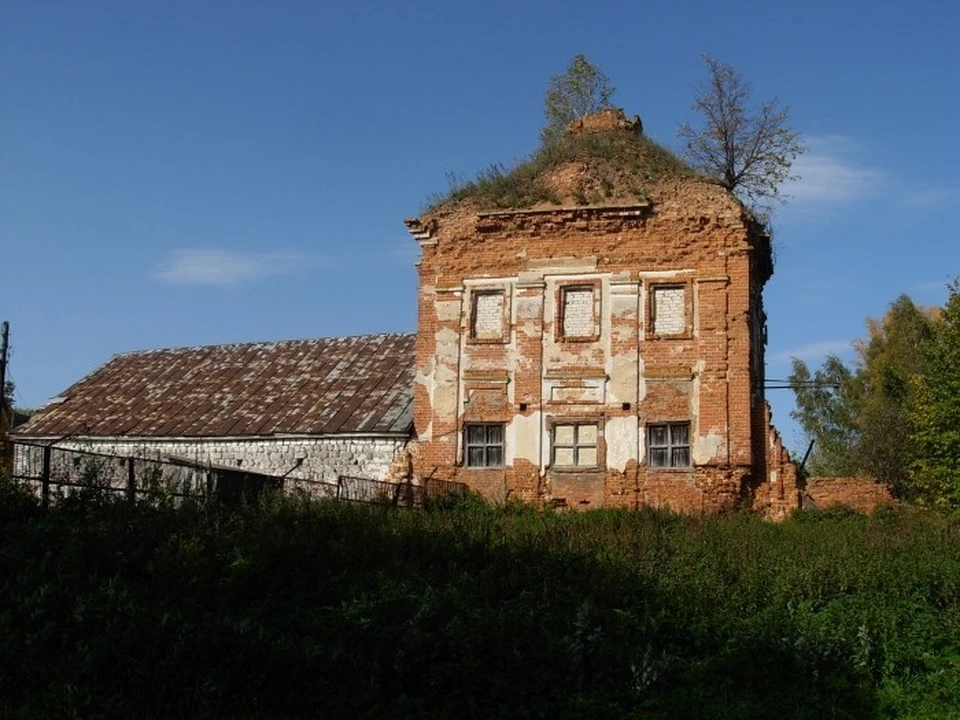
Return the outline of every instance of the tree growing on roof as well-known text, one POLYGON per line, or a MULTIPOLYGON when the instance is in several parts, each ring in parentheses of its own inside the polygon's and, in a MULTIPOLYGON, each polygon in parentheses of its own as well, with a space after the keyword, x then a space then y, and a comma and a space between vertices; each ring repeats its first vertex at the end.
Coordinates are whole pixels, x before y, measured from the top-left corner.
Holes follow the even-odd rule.
POLYGON ((762 215, 769 214, 769 201, 780 199, 779 189, 783 182, 791 178, 790 171, 794 162, 806 149, 799 134, 788 126, 789 108, 780 106, 776 99, 765 101, 756 106, 751 103, 752 88, 733 67, 713 57, 703 56, 707 72, 706 81, 697 86, 692 109, 700 115, 700 122, 695 126, 683 122, 677 133, 685 142, 687 159, 690 164, 734 193, 746 204, 762 215))
POLYGON ((573 57, 567 70, 563 74, 551 77, 544 99, 544 113, 547 123, 541 130, 541 138, 545 144, 558 140, 571 122, 610 107, 610 101, 615 91, 607 75, 582 54, 578 54, 573 57))

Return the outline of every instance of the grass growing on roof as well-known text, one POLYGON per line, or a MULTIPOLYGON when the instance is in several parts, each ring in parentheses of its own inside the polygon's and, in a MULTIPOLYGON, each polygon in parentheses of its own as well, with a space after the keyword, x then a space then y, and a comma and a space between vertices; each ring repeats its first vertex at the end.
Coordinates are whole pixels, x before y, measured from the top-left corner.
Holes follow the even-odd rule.
POLYGON ((481 209, 520 209, 545 204, 561 205, 567 199, 558 196, 548 179, 550 172, 569 164, 582 163, 585 167, 583 180, 573 192, 572 202, 580 205, 612 203, 646 199, 647 188, 656 180, 671 177, 693 176, 695 172, 673 153, 645 136, 614 131, 605 133, 569 135, 559 141, 546 144, 511 168, 496 163, 481 172, 471 181, 448 176, 450 187, 447 193, 437 194, 430 198, 427 212, 447 204, 471 200, 481 209))

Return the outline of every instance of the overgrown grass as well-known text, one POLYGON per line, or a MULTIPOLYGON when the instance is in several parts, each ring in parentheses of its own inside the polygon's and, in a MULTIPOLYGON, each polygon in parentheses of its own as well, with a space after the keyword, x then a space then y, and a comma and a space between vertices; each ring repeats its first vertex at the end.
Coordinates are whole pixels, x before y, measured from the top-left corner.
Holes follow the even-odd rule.
POLYGON ((8 485, 0 489, 0 715, 7 717, 560 717, 948 717, 960 713, 960 528, 955 521, 906 509, 865 517, 848 513, 805 513, 777 526, 752 517, 690 518, 649 511, 556 514, 518 506, 493 508, 474 501, 418 512, 280 499, 232 510, 214 507, 153 508, 108 501, 66 502, 46 513, 8 485))
POLYGON ((693 171, 673 153, 643 135, 635 136, 616 132, 566 137, 560 141, 546 144, 511 168, 496 164, 478 173, 474 180, 466 180, 450 175, 448 192, 436 194, 429 199, 427 210, 433 210, 449 202, 472 200, 482 209, 511 209, 531 207, 544 203, 560 204, 562 199, 544 178, 549 172, 568 163, 578 162, 587 164, 586 178, 574 191, 574 202, 583 205, 625 200, 644 200, 650 183, 659 178, 693 175, 693 171))

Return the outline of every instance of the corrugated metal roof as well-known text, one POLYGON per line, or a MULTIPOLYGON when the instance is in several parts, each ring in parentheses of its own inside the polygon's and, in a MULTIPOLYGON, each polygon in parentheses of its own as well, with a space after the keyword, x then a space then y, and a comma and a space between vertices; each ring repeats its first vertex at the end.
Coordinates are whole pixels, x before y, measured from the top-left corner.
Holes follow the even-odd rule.
POLYGON ((143 351, 118 355, 72 387, 15 431, 26 437, 77 435, 85 436, 186 437, 261 436, 279 434, 371 434, 404 433, 411 431, 415 351, 415 334, 381 334, 377 335, 265 343, 253 343, 143 351))

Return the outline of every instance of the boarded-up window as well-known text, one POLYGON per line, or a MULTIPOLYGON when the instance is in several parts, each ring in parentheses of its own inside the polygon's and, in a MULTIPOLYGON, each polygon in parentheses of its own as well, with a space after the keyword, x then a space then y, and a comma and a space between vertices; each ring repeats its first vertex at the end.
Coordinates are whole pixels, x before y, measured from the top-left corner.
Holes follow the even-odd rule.
POLYGON ((504 307, 505 299, 503 291, 482 291, 474 293, 473 298, 472 337, 479 340, 498 340, 503 338, 504 332, 504 307))
POLYGON ((685 315, 685 287, 655 287, 653 291, 652 306, 652 316, 654 333, 658 335, 670 335, 683 334, 686 328, 685 315))
POLYGON ((562 333, 565 338, 593 338, 596 334, 596 325, 594 307, 594 287, 569 287, 562 290, 562 333))

